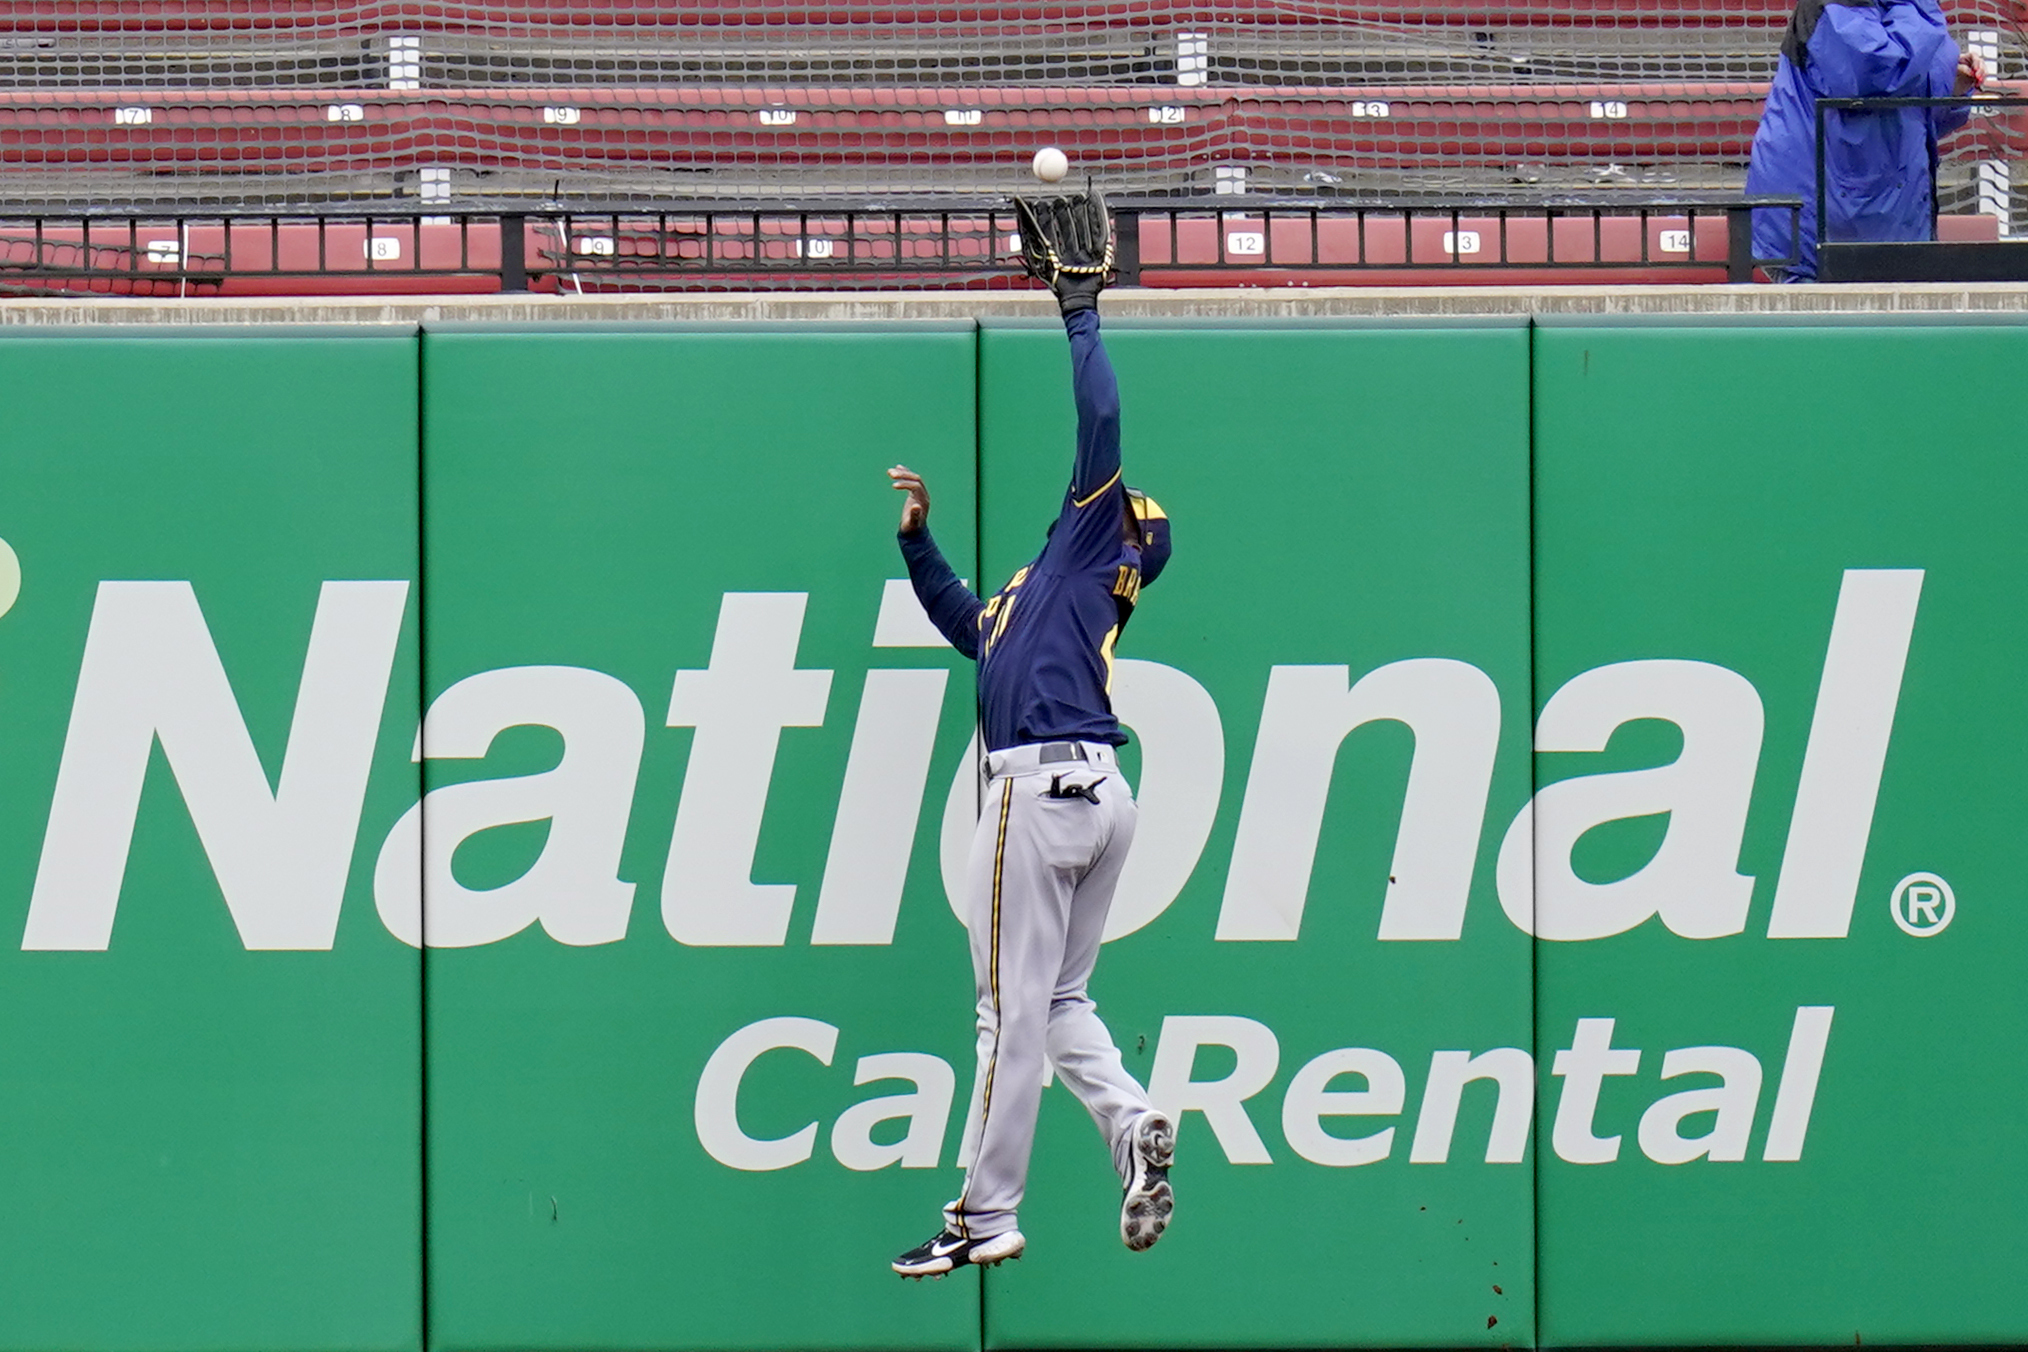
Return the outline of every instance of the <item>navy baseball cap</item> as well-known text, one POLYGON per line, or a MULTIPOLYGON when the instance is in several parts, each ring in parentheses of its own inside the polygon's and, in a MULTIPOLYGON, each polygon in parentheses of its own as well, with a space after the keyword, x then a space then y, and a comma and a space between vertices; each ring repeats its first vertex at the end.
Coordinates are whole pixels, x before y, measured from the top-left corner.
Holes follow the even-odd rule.
POLYGON ((1126 490, 1127 500, 1140 531, 1141 539, 1141 585, 1146 586, 1152 584, 1166 565, 1172 552, 1170 523, 1166 513, 1157 502, 1142 491, 1129 486, 1126 490))

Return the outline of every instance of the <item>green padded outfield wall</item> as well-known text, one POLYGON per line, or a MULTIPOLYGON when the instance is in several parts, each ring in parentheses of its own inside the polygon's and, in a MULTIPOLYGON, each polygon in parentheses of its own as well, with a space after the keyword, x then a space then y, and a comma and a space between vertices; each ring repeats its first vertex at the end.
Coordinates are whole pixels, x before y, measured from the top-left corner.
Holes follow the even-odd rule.
MULTIPOLYGON (((1113 694, 1136 740, 1125 760, 1144 814, 1093 990, 1133 1069, 1180 1118, 1177 1222, 1154 1251, 1129 1255, 1117 1239, 1118 1188, 1093 1125, 1065 1090, 1047 1092, 1023 1223, 1031 1255, 988 1274, 987 1341, 993 1347, 1528 1345, 1534 1326, 1532 1159, 1526 1148, 1531 945, 1501 914, 1492 888, 1496 832, 1528 796, 1527 330, 1144 329, 1112 324, 1107 336, 1121 384, 1125 476, 1171 513, 1177 554, 1122 636, 1113 694), (1468 1053, 1508 1076, 1461 1085, 1454 1074, 1468 1053)), ((1061 326, 984 328, 981 383, 983 558, 994 587, 1038 550, 1069 476, 1074 420, 1061 326)))
MULTIPOLYGON (((431 1302, 435 1345, 448 1349, 975 1348, 981 1336, 977 1276, 915 1287, 886 1271, 886 1259, 923 1238, 954 1181, 959 1109, 970 1082, 970 986, 964 936, 943 900, 935 848, 950 773, 971 734, 971 667, 921 620, 893 539, 900 504, 883 471, 905 460, 936 485, 935 524, 960 573, 973 574, 975 332, 969 324, 918 329, 426 334, 428 821, 431 1302)), ((412 906, 413 873, 394 868, 386 903, 412 906)))
POLYGON ((1536 828, 1539 1047, 1571 1050, 1570 1075, 1543 1078, 1540 1213, 1542 1338, 1551 1345, 2028 1341, 2019 1256, 2028 1244, 2027 1085, 2018 1069, 2028 1021, 2023 669, 2028 669, 2028 541, 2019 524, 2028 489, 2017 398, 2028 327, 1541 328, 1536 337, 1537 692, 1544 703, 1536 828))
POLYGON ((1122 641, 1115 685, 1144 818, 1094 989, 1129 1061, 1182 1122, 1177 1225, 1143 1258, 1118 1247, 1115 1186, 1090 1123, 1060 1088, 1046 1092, 1019 1265, 918 1287, 884 1271, 951 1193, 972 1048, 964 935, 946 895, 975 813, 969 665, 929 631, 901 577, 885 466, 907 460, 936 490, 935 530, 960 571, 992 588, 1039 546, 1072 455, 1066 345, 1054 324, 0 338, 0 908, 0 1156, 12 1220, 0 1229, 0 1352, 377 1352, 422 1342, 425 1246, 431 1347, 480 1350, 1677 1345, 2028 1340, 2009 1259, 2023 1247, 2023 783, 2027 470, 1980 405, 2028 359, 2028 327, 1189 327, 1113 324, 1130 478, 1172 511, 1179 552, 1122 641))
POLYGON ((0 350, 0 876, 0 1347, 48 1352, 340 1352, 415 1349, 421 1341, 418 957, 376 919, 370 881, 376 845, 417 793, 408 747, 417 701, 416 335, 397 329, 380 335, 5 336, 0 350))

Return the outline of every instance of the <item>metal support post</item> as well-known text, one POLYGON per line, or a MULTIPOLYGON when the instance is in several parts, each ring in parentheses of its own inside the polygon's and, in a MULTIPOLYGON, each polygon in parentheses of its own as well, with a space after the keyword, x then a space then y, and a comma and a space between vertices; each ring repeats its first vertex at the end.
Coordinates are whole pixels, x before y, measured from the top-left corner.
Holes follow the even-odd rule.
POLYGON ((529 288, 526 265, 525 234, 526 215, 504 214, 500 218, 500 266, 501 288, 502 292, 527 292, 529 288))

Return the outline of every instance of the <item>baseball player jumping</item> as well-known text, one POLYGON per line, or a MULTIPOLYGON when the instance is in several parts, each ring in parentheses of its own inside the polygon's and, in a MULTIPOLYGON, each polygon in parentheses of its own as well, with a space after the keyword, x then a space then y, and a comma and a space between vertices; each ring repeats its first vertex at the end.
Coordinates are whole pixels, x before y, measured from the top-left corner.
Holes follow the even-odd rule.
POLYGON ((903 1277, 939 1276, 965 1263, 987 1266, 1021 1255, 1026 1243, 1017 1226, 1046 1066, 1051 1063, 1102 1131, 1124 1184, 1120 1234, 1129 1250, 1153 1246, 1171 1219, 1174 1127, 1129 1074, 1087 990, 1112 897, 1134 835, 1138 812, 1115 751, 1127 740, 1112 712, 1109 689, 1114 647, 1143 587, 1154 581, 1171 553, 1168 521, 1157 504, 1122 482, 1118 388, 1099 336, 1097 301, 1113 259, 1112 223, 1099 195, 1016 202, 1025 264, 1058 298, 1070 342, 1078 429, 1073 477, 1041 553, 984 603, 959 581, 930 536, 930 497, 920 476, 900 465, 888 471, 894 487, 907 493, 898 537, 915 592, 932 622, 957 649, 978 662, 978 699, 990 779, 968 862, 966 906, 977 997, 977 1072, 963 1140, 971 1164, 937 1234, 892 1261, 903 1277))

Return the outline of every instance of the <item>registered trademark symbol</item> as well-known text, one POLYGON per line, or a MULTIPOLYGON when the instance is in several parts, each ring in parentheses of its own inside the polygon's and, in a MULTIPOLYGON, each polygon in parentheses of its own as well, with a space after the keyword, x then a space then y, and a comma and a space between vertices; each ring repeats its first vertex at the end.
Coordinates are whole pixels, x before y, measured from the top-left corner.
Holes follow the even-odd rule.
POLYGON ((1890 897, 1890 910, 1895 923, 1903 932, 1916 937, 1929 937, 1941 932, 1951 923, 1955 912, 1955 898, 1950 886, 1938 876, 1924 871, 1905 876, 1895 887, 1890 897))
POLYGON ((0 539, 0 615, 4 615, 13 605, 18 596, 21 578, 18 556, 4 539, 0 539))

